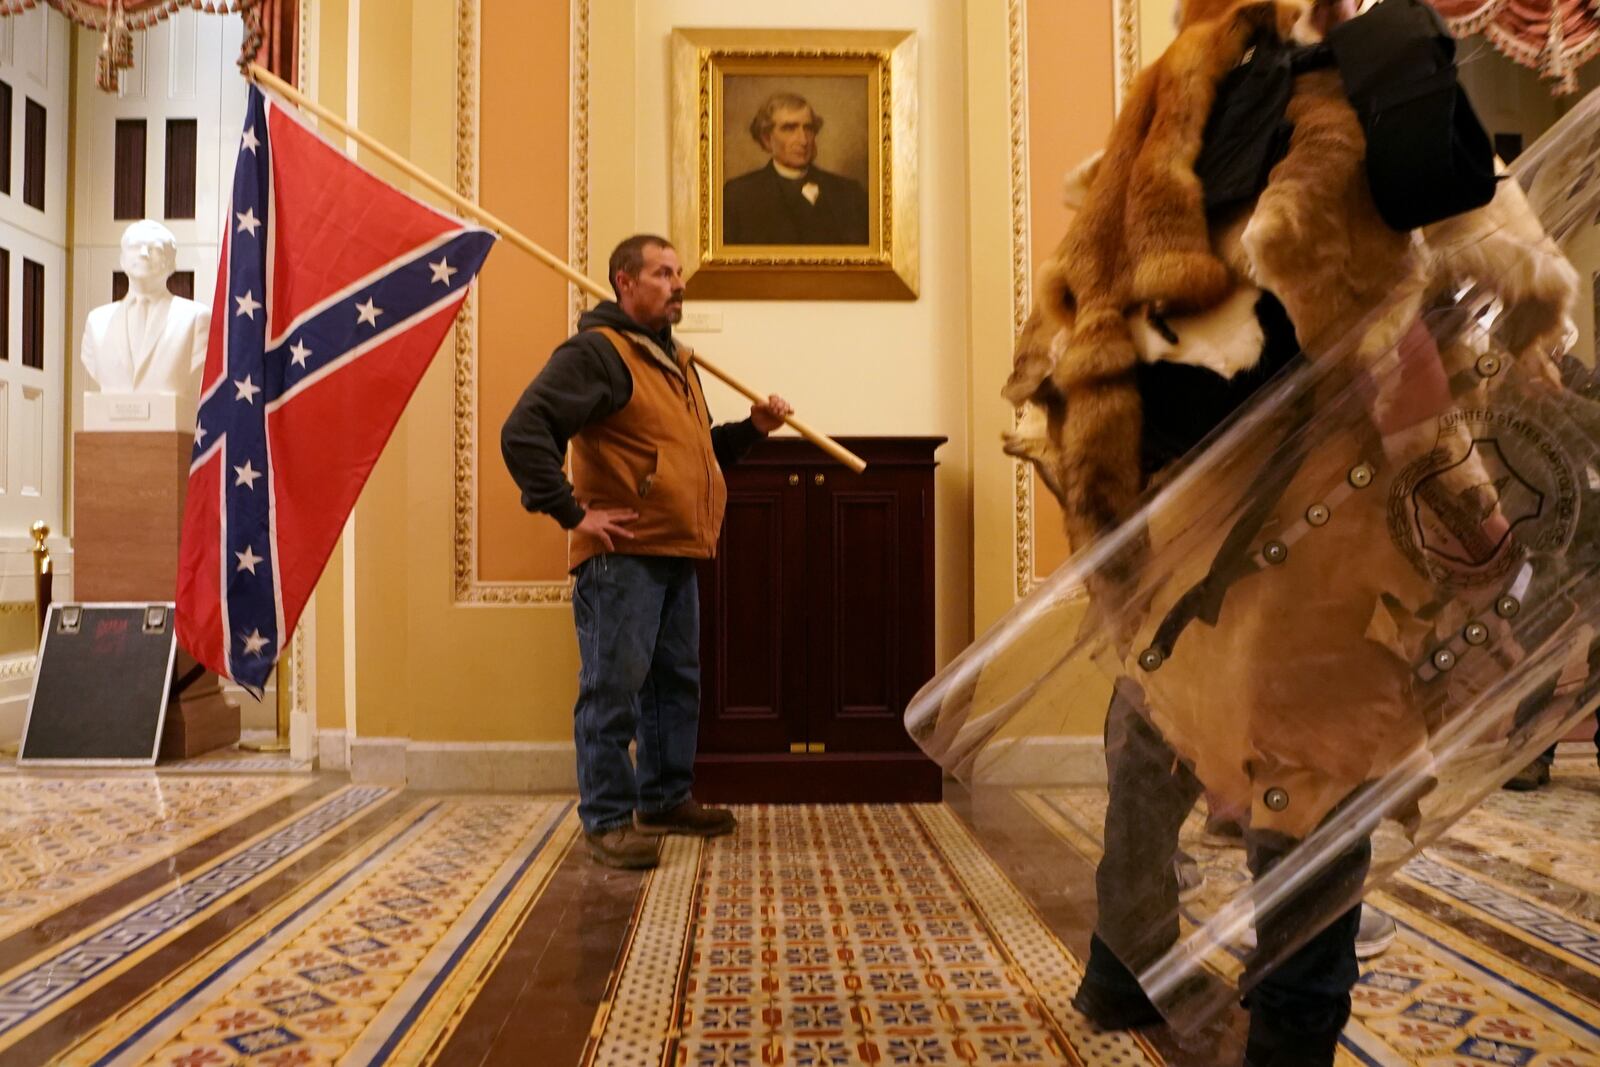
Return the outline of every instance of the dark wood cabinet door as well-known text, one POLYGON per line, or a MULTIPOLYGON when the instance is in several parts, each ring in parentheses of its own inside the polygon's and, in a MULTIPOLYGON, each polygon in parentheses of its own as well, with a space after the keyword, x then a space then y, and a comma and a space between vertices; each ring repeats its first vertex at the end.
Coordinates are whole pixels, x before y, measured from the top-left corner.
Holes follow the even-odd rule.
POLYGON ((870 466, 859 475, 835 467, 813 472, 807 480, 806 516, 809 537, 807 739, 825 744, 825 751, 904 751, 916 749, 903 726, 903 711, 916 690, 932 674, 931 546, 931 479, 903 469, 870 466))
POLYGON ((701 567, 702 697, 701 752, 788 753, 790 742, 805 739, 805 557, 804 490, 794 472, 770 467, 744 470, 730 490, 718 556, 701 567))
POLYGON ((804 440, 777 437, 759 442, 728 475, 729 501, 717 558, 702 566, 702 709, 695 793, 710 802, 810 803, 938 801, 942 787, 939 768, 915 749, 903 726, 904 707, 933 671, 933 474, 939 438, 845 438, 840 442, 867 459, 867 471, 855 476, 804 440))

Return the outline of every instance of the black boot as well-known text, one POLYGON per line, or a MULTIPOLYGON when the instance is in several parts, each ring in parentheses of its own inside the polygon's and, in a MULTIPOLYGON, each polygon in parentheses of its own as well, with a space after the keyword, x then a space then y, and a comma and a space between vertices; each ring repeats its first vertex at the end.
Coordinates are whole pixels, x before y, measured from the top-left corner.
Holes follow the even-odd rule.
POLYGON ((1091 937, 1090 958, 1082 981, 1073 999, 1073 1007, 1102 1030, 1122 1030, 1137 1029, 1163 1024, 1165 1019, 1148 997, 1132 973, 1096 934, 1091 937))
POLYGON ((1289 1032, 1285 1029, 1265 1024, 1257 1013, 1252 1013, 1243 1067, 1333 1067, 1342 1026, 1331 1030, 1289 1032))

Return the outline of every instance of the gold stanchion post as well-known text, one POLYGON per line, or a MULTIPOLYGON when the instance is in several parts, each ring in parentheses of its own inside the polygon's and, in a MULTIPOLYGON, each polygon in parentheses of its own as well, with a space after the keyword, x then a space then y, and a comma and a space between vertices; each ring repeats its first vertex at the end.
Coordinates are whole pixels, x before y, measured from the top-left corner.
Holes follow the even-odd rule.
MULTIPOLYGON (((36 647, 41 645, 46 616, 52 599, 53 581, 53 568, 46 542, 50 532, 48 525, 42 520, 32 523, 31 530, 33 541, 32 549, 35 598, 36 647)), ((0 743, 0 756, 7 757, 16 756, 20 748, 20 741, 0 743)))
POLYGON ((48 525, 41 520, 32 524, 33 544, 32 548, 35 597, 36 644, 42 643, 43 630, 48 609, 52 599, 53 581, 52 562, 46 542, 50 532, 48 525))
POLYGON ((291 669, 287 657, 280 657, 275 668, 276 735, 273 740, 261 742, 240 742, 238 746, 241 750, 263 753, 286 753, 290 751, 289 735, 290 731, 291 689, 291 669))

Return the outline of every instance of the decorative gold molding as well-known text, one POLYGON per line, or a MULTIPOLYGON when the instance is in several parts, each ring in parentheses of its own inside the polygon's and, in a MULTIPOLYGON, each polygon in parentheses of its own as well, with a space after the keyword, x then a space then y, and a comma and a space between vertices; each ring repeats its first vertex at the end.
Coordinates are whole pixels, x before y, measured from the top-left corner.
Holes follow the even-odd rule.
POLYGON ((1115 62, 1116 82, 1114 102, 1115 110, 1119 113, 1141 66, 1140 0, 1116 0, 1115 62))
POLYGON ((308 703, 307 668, 307 628, 314 624, 314 613, 306 612, 302 616, 291 638, 289 661, 289 673, 291 682, 290 713, 307 713, 313 710, 308 703))
MULTIPOLYGON (((291 713, 315 714, 309 700, 307 681, 308 644, 307 630, 315 625, 315 591, 305 606, 290 639, 287 668, 290 681, 291 713)), ((314 65, 317 55, 311 43, 311 29, 320 14, 320 0, 302 0, 298 5, 298 25, 296 45, 296 74, 297 88, 314 98, 319 94, 319 83, 314 65)))
MULTIPOLYGON (((1027 0, 1008 0, 1008 69, 1009 73, 1014 330, 1019 333, 1031 307, 1031 263, 1029 185, 1027 139, 1027 0)), ((1015 595, 1020 599, 1032 591, 1039 578, 1034 572, 1034 479, 1031 465, 1021 459, 1014 461, 1014 529, 1015 595)), ((1140 0, 1115 0, 1114 69, 1115 73, 1114 100, 1118 111, 1141 67, 1139 12, 1140 0)))
MULTIPOLYGON (((570 181, 568 262, 584 275, 588 274, 590 249, 589 234, 589 105, 590 87, 588 58, 590 25, 589 0, 573 0, 571 35, 572 44, 571 73, 572 94, 570 99, 571 123, 569 162, 570 181)), ((576 285, 569 283, 570 305, 570 329, 576 333, 579 318, 590 302, 588 295, 576 285)))
MULTIPOLYGON (((1026 0, 1008 0, 1008 93, 1009 109, 1014 341, 1020 333, 1031 306, 1031 258, 1029 180, 1027 141, 1028 110, 1027 105, 1026 0)), ((1033 588, 1033 481, 1031 465, 1019 459, 1013 461, 1015 594, 1020 600, 1033 588)))
POLYGON ((319 88, 314 71, 309 69, 313 54, 310 44, 310 36, 314 9, 320 8, 320 0, 302 0, 298 5, 299 21, 296 44, 297 49, 296 66, 298 89, 315 98, 319 88))
MULTIPOLYGON (((527 605, 555 604, 571 600, 571 582, 485 582, 478 577, 477 362, 478 289, 471 289, 454 327, 454 464, 455 490, 453 590, 456 604, 527 605)), ((569 137, 570 206, 568 259, 580 271, 586 272, 589 258, 589 0, 571 0, 571 127, 569 137)), ((460 193, 475 199, 478 195, 480 87, 480 0, 457 0, 456 187, 460 193)), ((572 328, 586 303, 576 286, 569 286, 572 328)))
POLYGON ((27 613, 32 613, 36 606, 33 600, 27 601, 10 601, 0 602, 0 615, 27 613))
POLYGON ((0 660, 0 681, 7 681, 29 677, 33 675, 37 664, 37 656, 33 654, 22 654, 0 660))

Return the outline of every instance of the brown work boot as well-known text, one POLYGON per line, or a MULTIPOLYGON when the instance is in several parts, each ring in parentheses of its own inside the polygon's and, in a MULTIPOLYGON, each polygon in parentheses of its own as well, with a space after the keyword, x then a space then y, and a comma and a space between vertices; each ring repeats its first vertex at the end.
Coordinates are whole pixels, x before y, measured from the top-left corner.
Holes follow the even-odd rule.
POLYGON ((647 835, 678 834, 712 837, 728 834, 736 828, 737 821, 732 812, 724 808, 710 808, 702 806, 691 797, 669 810, 653 814, 635 813, 635 825, 639 832, 647 835))
POLYGON ((624 869, 646 869, 656 867, 659 861, 659 842, 655 839, 644 835, 631 827, 624 825, 596 833, 586 833, 585 838, 592 856, 598 862, 604 865, 624 869))

